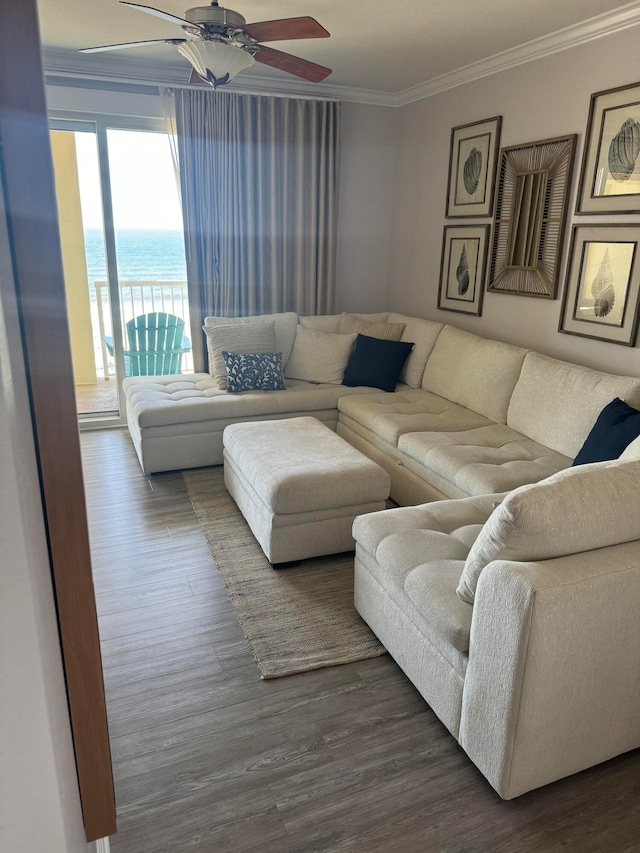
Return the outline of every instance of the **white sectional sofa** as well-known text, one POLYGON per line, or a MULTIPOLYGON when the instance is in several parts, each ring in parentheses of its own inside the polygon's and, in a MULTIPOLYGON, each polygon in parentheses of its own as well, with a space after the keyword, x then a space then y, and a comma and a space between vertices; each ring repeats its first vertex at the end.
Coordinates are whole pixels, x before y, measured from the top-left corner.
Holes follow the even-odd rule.
MULTIPOLYGON (((393 394, 372 388, 287 379, 285 391, 226 393, 209 374, 155 377, 132 377, 124 380, 128 428, 145 473, 223 464, 222 432, 231 423, 314 415, 387 470, 392 478, 392 499, 403 505, 503 491, 540 480, 570 465, 602 408, 617 396, 640 408, 640 377, 619 377, 552 359, 527 350, 467 333, 454 327, 398 314, 357 315, 369 321, 405 324, 401 340, 415 343, 393 394)), ((337 333, 341 315, 301 318, 291 313, 268 316, 276 321, 276 344, 283 353, 285 370, 295 342, 297 325, 333 334, 337 333)), ((204 323, 233 322, 209 317, 204 323)))
MULTIPOLYGON (((226 393, 207 375, 125 379, 129 428, 144 471, 150 472, 222 463, 222 429, 232 423, 311 415, 332 426, 346 440, 389 472, 392 497, 401 507, 356 517, 355 602, 358 611, 500 796, 508 799, 640 746, 640 438, 630 443, 618 461, 570 467, 602 409, 618 397, 640 410, 640 378, 606 374, 421 319, 387 314, 364 316, 372 322, 404 323, 401 340, 415 342, 395 391, 287 379, 285 391, 226 393)), ((340 317, 298 318, 301 326, 336 335, 340 317)), ((292 352, 297 317, 275 329, 282 352, 292 352)))

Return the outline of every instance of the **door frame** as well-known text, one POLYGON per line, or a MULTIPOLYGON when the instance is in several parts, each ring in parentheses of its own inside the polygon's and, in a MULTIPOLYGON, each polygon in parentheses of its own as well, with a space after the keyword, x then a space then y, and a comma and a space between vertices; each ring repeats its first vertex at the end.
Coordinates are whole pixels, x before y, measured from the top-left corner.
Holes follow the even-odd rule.
MULTIPOLYGON (((124 376, 123 335, 120 319, 121 313, 114 228, 106 131, 106 124, 92 119, 81 120, 75 119, 56 119, 49 121, 49 130, 70 133, 87 133, 94 134, 99 175, 100 205, 102 212, 102 228, 109 299, 109 309, 114 347, 116 370, 116 377, 124 376)), ((117 413, 112 412, 85 414, 78 414, 79 429, 101 429, 107 427, 120 427, 126 425, 125 407, 126 403, 121 381, 117 381, 117 413)))
MULTIPOLYGON (((57 131, 94 133, 96 138, 102 210, 105 256, 113 335, 116 371, 116 377, 125 377, 124 348, 124 333, 122 328, 119 277, 117 257, 108 147, 108 130, 115 130, 169 134, 166 122, 161 118, 119 116, 85 111, 77 112, 54 110, 49 115, 49 129, 57 131)), ((126 400, 120 378, 118 384, 118 414, 79 415, 78 419, 80 431, 126 426, 126 400)))
POLYGON ((116 811, 96 609, 93 585, 63 275, 38 26, 36 0, 3 0, 0 36, 0 167, 3 171, 7 220, 21 329, 43 509, 52 574, 84 826, 87 842, 116 833, 116 811))

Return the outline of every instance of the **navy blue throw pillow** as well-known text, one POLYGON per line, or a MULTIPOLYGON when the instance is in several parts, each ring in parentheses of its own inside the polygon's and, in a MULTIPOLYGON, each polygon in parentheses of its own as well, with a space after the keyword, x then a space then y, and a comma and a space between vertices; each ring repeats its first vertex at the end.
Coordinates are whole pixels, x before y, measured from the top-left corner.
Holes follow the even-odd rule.
POLYGON ((407 358, 414 347, 414 343, 385 340, 358 334, 355 345, 344 375, 343 384, 351 387, 360 386, 374 387, 386 391, 394 391, 401 371, 407 358))
POLYGON ((582 447, 574 460, 573 465, 617 459, 626 448, 640 433, 640 411, 633 408, 618 397, 603 408, 582 447))

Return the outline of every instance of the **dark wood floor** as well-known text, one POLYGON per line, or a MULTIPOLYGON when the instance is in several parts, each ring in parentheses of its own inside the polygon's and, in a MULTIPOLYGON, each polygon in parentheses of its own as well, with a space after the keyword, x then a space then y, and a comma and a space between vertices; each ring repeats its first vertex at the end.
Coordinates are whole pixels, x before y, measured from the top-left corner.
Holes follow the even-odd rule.
POLYGON ((500 800, 391 660, 386 657, 271 681, 261 681, 189 502, 180 474, 142 475, 126 431, 84 432, 82 442, 120 831, 110 842, 113 853, 206 853, 345 851, 408 853, 473 853, 522 851, 624 853, 640 850, 640 755, 638 751, 507 803, 500 800))

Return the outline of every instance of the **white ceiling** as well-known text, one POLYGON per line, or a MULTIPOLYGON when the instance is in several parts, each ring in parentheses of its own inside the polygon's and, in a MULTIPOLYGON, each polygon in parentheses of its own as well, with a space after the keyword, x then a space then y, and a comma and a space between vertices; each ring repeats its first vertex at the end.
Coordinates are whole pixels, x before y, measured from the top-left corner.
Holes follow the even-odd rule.
MULTIPOLYGON (((603 15, 594 27, 640 10, 640 2, 622 3, 618 0, 441 0, 398 0, 387 2, 371 0, 231 0, 228 6, 241 14, 250 22, 304 15, 314 16, 331 34, 331 39, 279 42, 273 46, 334 69, 326 85, 395 95, 524 44, 603 15)), ((115 0, 38 0, 43 48, 58 56, 81 47, 148 39, 179 37, 184 34, 178 26, 121 5, 115 0)), ((105 68, 104 62, 138 64, 185 66, 185 82, 190 70, 172 45, 153 46, 106 54, 81 55, 85 67, 105 68)), ((181 17, 191 5, 208 5, 191 0, 142 0, 148 4, 181 17)), ((288 75, 257 64, 246 74, 271 80, 291 79, 288 75)))

